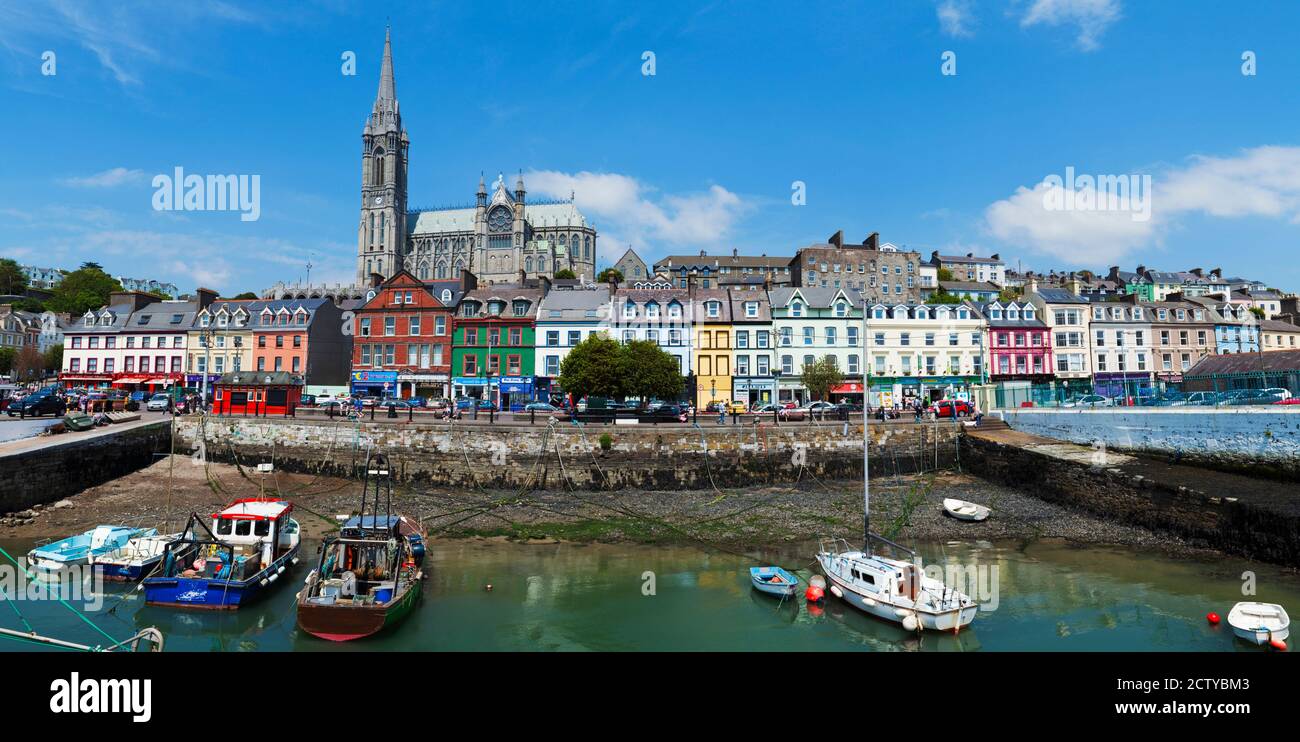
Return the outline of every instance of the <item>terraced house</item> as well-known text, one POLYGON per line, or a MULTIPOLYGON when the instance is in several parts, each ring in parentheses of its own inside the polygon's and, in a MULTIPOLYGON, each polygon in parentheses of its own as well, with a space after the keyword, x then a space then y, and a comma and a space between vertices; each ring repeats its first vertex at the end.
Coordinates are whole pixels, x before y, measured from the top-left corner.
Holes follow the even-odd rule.
POLYGON ((1021 382, 1044 383, 1050 381, 1053 375, 1052 334, 1035 306, 1030 302, 995 302, 985 305, 983 312, 988 324, 988 336, 989 378, 995 382, 1021 382))
POLYGON ((733 334, 731 304, 728 292, 716 289, 699 289, 694 292, 692 305, 695 319, 694 328, 694 352, 695 384, 693 400, 698 409, 705 409, 710 403, 731 401, 732 397, 731 371, 733 358, 732 343, 733 334))
POLYGON ((261 310, 266 302, 251 300, 217 300, 197 313, 187 337, 186 386, 199 388, 206 384, 210 389, 224 373, 253 369, 253 313, 261 310))
POLYGON ((773 332, 777 342, 778 373, 777 389, 778 401, 805 403, 812 400, 800 377, 804 368, 824 356, 832 358, 843 375, 842 385, 831 391, 833 398, 861 401, 863 377, 862 354, 862 298, 856 290, 826 288, 809 286, 774 289, 768 292, 771 307, 773 332))
POLYGON ((1025 298, 1048 325, 1051 333, 1055 377, 1064 382, 1067 390, 1073 384, 1081 389, 1087 385, 1092 374, 1089 327, 1090 301, 1066 289, 1041 287, 1032 281, 1026 291, 1025 298))
POLYGON ((947 398, 970 399, 970 385, 980 383, 985 367, 983 317, 973 304, 877 304, 868 306, 866 353, 868 359, 869 403, 872 407, 910 406, 913 402, 947 398))
POLYGON ((537 397, 544 400, 562 395, 558 382, 562 361, 573 348, 590 337, 594 333, 610 331, 609 316, 611 309, 611 286, 597 286, 592 288, 574 287, 562 288, 556 285, 542 300, 536 320, 536 339, 535 358, 537 397))
POLYGON ((353 392, 371 396, 409 398, 413 396, 447 398, 451 391, 452 333, 454 309, 463 292, 461 281, 422 282, 407 270, 400 270, 375 288, 373 296, 355 310, 354 323, 351 386, 353 392))
MULTIPOLYGON (((689 290, 676 288, 668 281, 637 282, 615 291, 610 314, 610 326, 613 336, 621 342, 644 340, 657 343, 660 349, 674 357, 683 376, 688 378, 693 375, 692 336, 694 312, 689 290)), ((686 386, 684 380, 683 398, 691 399, 695 389, 694 385, 686 386)))
POLYGON ((1208 309, 1199 303, 1182 301, 1164 301, 1146 304, 1144 308, 1150 315, 1152 334, 1152 352, 1156 362, 1156 376, 1158 380, 1170 383, 1181 383, 1183 374, 1206 356, 1215 354, 1216 347, 1215 330, 1216 319, 1208 309))
POLYGON ((1228 354, 1257 352, 1260 347, 1260 321, 1246 306, 1228 301, 1216 295, 1208 296, 1187 296, 1187 301, 1205 308, 1207 317, 1214 325, 1215 354, 1228 354))
POLYGON ((545 279, 513 284, 499 284, 477 287, 466 292, 456 311, 452 355, 452 396, 490 400, 500 409, 520 409, 535 398, 535 323, 539 306, 546 294, 549 284, 545 279))
POLYGON ((261 301, 250 319, 253 338, 253 371, 281 371, 303 377, 304 393, 346 393, 350 363, 352 356, 352 336, 345 334, 342 310, 327 298, 261 301))
POLYGON ((732 399, 746 404, 748 408, 774 402, 777 398, 776 366, 770 302, 765 291, 736 290, 729 292, 731 309, 734 356, 732 362, 732 399))
POLYGON ((1094 302, 1091 308, 1090 328, 1093 354, 1093 377, 1095 393, 1111 398, 1123 399, 1140 394, 1152 385, 1153 372, 1150 343, 1152 335, 1151 315, 1147 307, 1132 301, 1094 302))

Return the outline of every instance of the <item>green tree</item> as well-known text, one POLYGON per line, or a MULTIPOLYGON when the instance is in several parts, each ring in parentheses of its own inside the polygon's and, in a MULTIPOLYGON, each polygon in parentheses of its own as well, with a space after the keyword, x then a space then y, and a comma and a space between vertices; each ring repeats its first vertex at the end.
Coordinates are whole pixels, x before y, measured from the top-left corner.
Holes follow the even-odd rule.
POLYGON ((592 333, 588 338, 574 347, 561 363, 559 382, 562 389, 576 398, 593 396, 613 397, 622 395, 622 380, 619 375, 621 349, 619 343, 603 333, 592 333))
POLYGON ((567 268, 556 272, 554 276, 555 279, 576 279, 576 274, 572 270, 567 268))
POLYGON ((1263 309, 1259 307, 1250 307, 1249 311, 1259 319, 1261 320, 1265 319, 1265 313, 1263 309))
POLYGON ((12 259, 0 259, 0 295, 23 295, 28 285, 27 276, 16 261, 12 259))
POLYGON ((926 301, 931 304, 960 304, 963 300, 961 297, 951 294, 941 288, 933 293, 926 301))
POLYGON ((0 347, 0 374, 8 374, 13 370, 17 354, 16 350, 11 347, 0 347))
POLYGON ((836 363, 834 358, 830 356, 823 356, 812 364, 804 366, 801 375, 801 382, 815 400, 823 400, 828 398, 831 389, 842 382, 843 376, 836 363))
POLYGON ((955 280, 952 271, 947 268, 939 268, 937 271, 937 280, 941 282, 951 282, 955 280))
POLYGON ((651 399, 673 400, 678 398, 683 390, 684 383, 677 358, 661 349, 657 343, 650 341, 633 341, 622 345, 618 373, 621 378, 625 395, 638 397, 643 405, 651 399))
POLYGON ((999 301, 1004 303, 1018 300, 1022 294, 1021 288, 1009 287, 1003 289, 998 296, 999 301))
POLYGON ((61 370, 63 361, 63 354, 64 348, 63 344, 58 344, 50 346, 45 352, 43 359, 45 369, 49 371, 53 371, 57 372, 61 370))
POLYGON ((233 300, 254 300, 258 298, 257 294, 253 292, 243 292, 233 297, 233 300))
POLYGON ((86 262, 77 270, 66 274, 62 281, 54 288, 53 295, 46 305, 52 311, 71 314, 75 317, 83 314, 90 309, 95 309, 106 304, 111 293, 122 290, 121 284, 115 279, 105 273, 96 263, 86 262))
POLYGON ((624 281, 624 277, 621 271, 614 267, 608 267, 601 271, 596 278, 597 282, 604 283, 608 283, 611 279, 620 284, 624 281))

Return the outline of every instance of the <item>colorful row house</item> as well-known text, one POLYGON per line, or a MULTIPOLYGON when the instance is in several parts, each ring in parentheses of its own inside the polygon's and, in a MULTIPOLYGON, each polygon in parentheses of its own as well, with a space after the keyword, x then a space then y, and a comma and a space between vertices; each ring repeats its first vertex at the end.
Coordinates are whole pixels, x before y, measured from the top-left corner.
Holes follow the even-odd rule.
POLYGON ((916 403, 948 398, 970 399, 971 385, 979 383, 985 370, 983 317, 972 303, 955 304, 876 304, 869 306, 866 333, 870 397, 868 403, 873 407, 909 407, 916 403))
POLYGON ((353 325, 352 373, 349 382, 350 392, 367 396, 408 398, 417 397, 448 398, 452 392, 451 383, 454 312, 464 292, 463 281, 423 282, 407 271, 402 270, 375 288, 364 304, 354 310, 353 325))
POLYGON ((536 331, 535 323, 539 306, 546 293, 547 281, 541 279, 517 284, 493 284, 468 290, 459 304, 455 317, 452 357, 452 396, 489 400, 500 409, 518 409, 537 398, 535 380, 536 331))

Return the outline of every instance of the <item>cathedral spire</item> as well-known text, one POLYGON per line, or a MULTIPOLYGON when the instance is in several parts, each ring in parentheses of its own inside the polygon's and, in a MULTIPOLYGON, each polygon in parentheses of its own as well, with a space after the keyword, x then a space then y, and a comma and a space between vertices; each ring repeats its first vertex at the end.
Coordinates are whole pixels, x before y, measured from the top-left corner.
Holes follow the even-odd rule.
POLYGON ((396 101, 396 96, 391 51, 391 28, 386 28, 385 42, 382 62, 381 77, 377 97, 378 101, 396 101))

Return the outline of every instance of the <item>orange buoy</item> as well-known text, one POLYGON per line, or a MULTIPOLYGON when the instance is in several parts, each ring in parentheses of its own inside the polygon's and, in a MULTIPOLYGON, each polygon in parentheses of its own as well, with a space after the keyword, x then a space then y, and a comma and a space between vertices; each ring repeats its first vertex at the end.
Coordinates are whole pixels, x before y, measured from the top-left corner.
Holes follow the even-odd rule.
POLYGON ((1218 614, 1214 612, 1210 612, 1206 617, 1207 621, 1212 625, 1218 625, 1221 620, 1218 614))
POLYGON ((810 616, 816 617, 820 617, 824 613, 824 609, 818 604, 813 604, 808 606, 808 612, 810 616))
POLYGON ((823 599, 824 595, 823 589, 815 585, 810 585, 805 592, 806 601, 814 603, 820 602, 823 599))
POLYGON ((1281 639, 1272 639, 1269 643, 1273 648, 1279 651, 1287 651, 1288 647, 1285 641, 1281 639))

